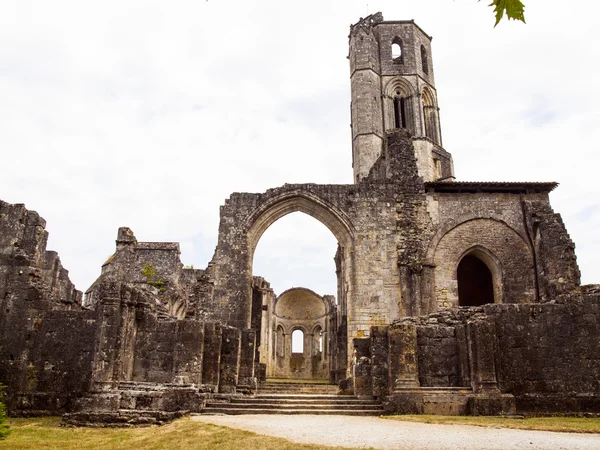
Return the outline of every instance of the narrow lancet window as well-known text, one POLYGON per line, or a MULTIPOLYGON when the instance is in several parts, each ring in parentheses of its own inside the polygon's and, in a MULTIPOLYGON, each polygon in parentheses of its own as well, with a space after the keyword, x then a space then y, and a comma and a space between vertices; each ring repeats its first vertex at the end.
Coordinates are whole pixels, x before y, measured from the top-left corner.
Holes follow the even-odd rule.
POLYGON ((425 48, 422 44, 420 50, 421 51, 421 55, 422 71, 426 74, 430 73, 429 72, 429 68, 428 59, 427 53, 425 48))
POLYGON ((407 128, 407 99, 404 97, 400 97, 398 96, 394 98, 394 128, 407 128))

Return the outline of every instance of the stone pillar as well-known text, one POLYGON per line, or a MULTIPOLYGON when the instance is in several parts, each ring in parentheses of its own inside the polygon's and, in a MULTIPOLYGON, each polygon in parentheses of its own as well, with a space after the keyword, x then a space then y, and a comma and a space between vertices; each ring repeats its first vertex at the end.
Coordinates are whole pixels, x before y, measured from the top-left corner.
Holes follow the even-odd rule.
POLYGON ((115 368, 113 377, 115 381, 126 381, 131 380, 133 372, 134 356, 134 349, 136 333, 136 308, 130 303, 121 303, 119 312, 120 318, 120 323, 116 341, 117 349, 115 355, 115 368))
POLYGON ((382 397, 389 394, 389 346, 388 331, 389 327, 385 326, 376 326, 371 328, 370 344, 371 350, 371 371, 373 396, 378 397, 382 397))
POLYGON ((257 380, 255 376, 255 368, 254 370, 255 356, 256 330, 252 329, 246 329, 241 332, 240 362, 238 384, 238 388, 242 388, 250 392, 255 392, 257 387, 257 380))
POLYGON ((202 383, 212 391, 216 391, 218 387, 219 383, 221 351, 222 335, 222 328, 220 324, 214 323, 206 323, 204 329, 203 365, 202 366, 202 383))
POLYGON ((424 263, 423 268, 421 284, 422 306, 421 310, 422 314, 429 314, 434 313, 437 309, 437 304, 435 296, 435 292, 433 280, 434 280, 434 272, 435 266, 431 265, 425 265, 424 263))
POLYGON ((422 283, 422 270, 418 267, 414 267, 404 264, 399 264, 400 284, 402 302, 404 311, 400 312, 407 316, 417 316, 423 314, 421 293, 422 283))
POLYGON ((98 319, 96 342, 94 357, 92 379, 96 389, 111 388, 114 380, 115 368, 115 361, 119 350, 118 341, 120 334, 120 327, 121 321, 120 312, 120 302, 121 304, 119 284, 115 283, 108 283, 101 286, 99 290, 99 304, 96 310, 98 319))
POLYGON ((204 324, 195 320, 178 320, 177 335, 173 360, 174 376, 174 383, 179 384, 194 384, 198 385, 202 383, 204 340, 204 324))
POLYGON ((372 386, 371 365, 370 338, 355 338, 353 340, 355 356, 355 360, 353 368, 354 386, 354 394, 361 398, 369 397, 370 399, 373 395, 372 386))
POLYGON ((471 386, 471 373, 469 361, 469 350, 466 327, 465 325, 457 325, 455 329, 456 331, 456 336, 458 355, 459 382, 461 387, 471 386))
POLYGON ((489 319, 467 322, 467 332, 471 373, 471 384, 475 394, 468 397, 469 410, 472 415, 499 415, 514 414, 516 410, 516 400, 512 394, 501 394, 496 375, 496 359, 497 351, 495 323, 489 319))
POLYGON ((239 329, 230 327, 222 327, 222 334, 221 355, 219 379, 219 393, 235 393, 239 375, 240 357, 241 331, 239 329))
POLYGON ((471 382, 473 389, 476 393, 499 393, 496 375, 496 366, 495 362, 496 350, 496 346, 495 342, 496 336, 495 323, 486 319, 485 321, 473 321, 467 323, 467 331, 469 343, 469 355, 471 371, 471 382))
POLYGON ((417 329, 415 324, 403 324, 389 328, 390 365, 392 388, 395 391, 406 389, 415 388, 420 386, 418 372, 417 345, 417 329))

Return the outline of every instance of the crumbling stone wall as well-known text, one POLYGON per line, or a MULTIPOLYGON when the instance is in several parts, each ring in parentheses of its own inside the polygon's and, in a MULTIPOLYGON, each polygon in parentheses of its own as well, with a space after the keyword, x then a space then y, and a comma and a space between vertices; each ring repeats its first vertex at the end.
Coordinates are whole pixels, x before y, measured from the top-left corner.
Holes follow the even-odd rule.
POLYGON ((558 296, 571 292, 580 285, 580 272, 576 261, 575 246, 566 229, 560 215, 554 212, 547 201, 532 198, 523 201, 523 209, 528 232, 533 244, 535 262, 538 274, 539 296, 539 301, 544 302, 550 301, 558 296))
POLYGON ((594 287, 592 292, 568 295, 551 303, 528 305, 495 305, 484 310, 494 318, 498 335, 499 362, 498 378, 501 391, 515 394, 519 410, 543 413, 547 412, 600 411, 600 346, 598 342, 600 318, 600 289, 594 287))
POLYGON ((89 388, 95 333, 95 315, 80 306, 82 294, 75 289, 55 252, 46 251, 47 237, 44 220, 35 211, 29 211, 21 204, 13 205, 0 201, 0 381, 7 386, 7 403, 10 414, 55 414, 68 409, 74 399, 89 388))
MULTIPOLYGON (((482 396, 487 396, 487 407, 495 408, 510 396, 514 396, 517 411, 523 413, 561 413, 600 412, 600 386, 597 375, 600 371, 600 352, 597 341, 600 319, 600 287, 591 286, 557 299, 553 303, 535 304, 492 304, 479 307, 464 307, 444 310, 425 316, 400 319, 390 327, 374 327, 370 342, 355 343, 358 353, 369 356, 357 362, 359 379, 357 386, 364 391, 390 396, 389 412, 407 412, 398 399, 410 403, 427 401, 436 388, 469 387, 471 391, 463 394, 462 413, 474 413, 470 408, 482 408, 482 396), (384 360, 390 368, 388 372, 380 370, 384 360), (365 377, 370 371, 377 376, 365 377), (365 387, 365 379, 371 384, 365 387)), ((452 402, 461 405, 459 390, 452 402)))

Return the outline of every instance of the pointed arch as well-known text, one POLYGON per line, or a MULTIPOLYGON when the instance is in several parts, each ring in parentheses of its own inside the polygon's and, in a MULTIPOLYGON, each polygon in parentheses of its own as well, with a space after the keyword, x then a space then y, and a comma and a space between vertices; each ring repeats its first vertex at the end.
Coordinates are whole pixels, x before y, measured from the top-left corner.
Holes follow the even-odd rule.
POLYGON ((460 258, 456 270, 457 274, 458 296, 458 302, 459 306, 480 306, 486 304, 502 302, 502 270, 500 262, 496 256, 486 248, 481 246, 475 246, 465 251, 460 258))
POLYGON ((435 96, 429 87, 425 86, 422 91, 422 95, 421 96, 423 105, 424 135, 430 139, 435 143, 439 145, 440 143, 439 122, 437 102, 435 96))
POLYGON ((386 106, 386 129, 394 129, 403 128, 408 130, 411 134, 415 134, 415 91, 411 84, 403 78, 398 77, 389 81, 385 89, 386 96, 385 100, 386 106))
POLYGON ((302 212, 316 219, 328 228, 336 238, 341 246, 348 248, 352 244, 353 227, 343 211, 320 198, 308 192, 289 192, 273 198, 254 210, 249 216, 246 222, 250 259, 251 261, 258 242, 265 231, 278 219, 293 212, 302 212))
POLYGON ((432 240, 427 254, 433 271, 433 285, 429 295, 431 309, 459 306, 457 269, 464 256, 471 254, 484 262, 492 274, 495 303, 527 303, 535 300, 535 278, 532 251, 526 239, 507 223, 498 218, 475 217, 461 222, 457 221, 441 227, 432 240))

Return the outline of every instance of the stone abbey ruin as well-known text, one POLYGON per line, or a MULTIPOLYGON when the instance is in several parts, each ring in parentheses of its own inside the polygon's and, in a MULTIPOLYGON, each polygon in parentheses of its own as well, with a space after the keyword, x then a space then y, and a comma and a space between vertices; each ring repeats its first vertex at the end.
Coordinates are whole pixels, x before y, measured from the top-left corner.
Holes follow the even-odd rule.
MULTIPOLYGON (((412 21, 385 21, 379 12, 351 26, 349 39, 352 143, 354 185, 289 184, 260 193, 233 193, 221 207, 218 241, 214 255, 205 270, 183 268, 177 242, 139 242, 130 228, 119 228, 115 252, 102 266, 101 275, 84 294, 74 288, 56 253, 46 250, 45 220, 22 205, 0 202, 0 379, 7 387, 7 404, 12 415, 64 414, 64 423, 111 424, 159 423, 188 412, 256 410, 267 379, 328 380, 336 396, 371 402, 363 413, 523 414, 600 412, 600 286, 582 286, 573 244, 560 218, 548 203, 556 182, 457 182, 451 155, 442 146, 429 36, 412 21), (335 297, 317 294, 308 288, 291 288, 277 296, 263 278, 252 275, 253 254, 262 234, 278 219, 297 210, 310 215, 328 227, 339 242, 335 259, 338 289, 335 297)), ((347 412, 362 413, 348 405, 347 412)))

